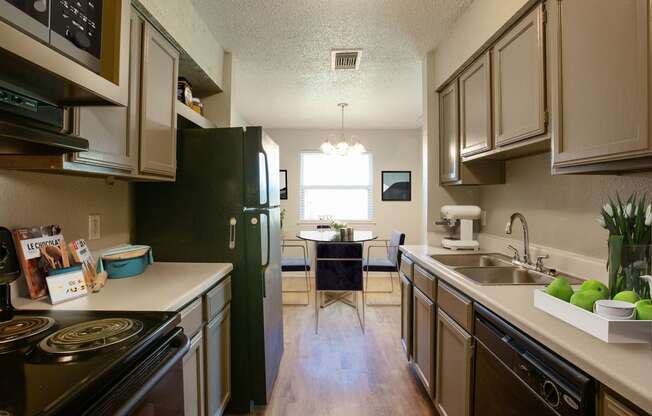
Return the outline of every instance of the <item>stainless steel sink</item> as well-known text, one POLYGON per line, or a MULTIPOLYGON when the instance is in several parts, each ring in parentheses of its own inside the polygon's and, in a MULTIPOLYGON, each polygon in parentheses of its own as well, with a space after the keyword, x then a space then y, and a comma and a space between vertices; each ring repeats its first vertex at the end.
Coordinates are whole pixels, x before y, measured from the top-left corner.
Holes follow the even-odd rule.
MULTIPOLYGON (((555 277, 535 271, 513 266, 509 267, 462 267, 456 268, 456 271, 479 285, 548 285, 555 277)), ((582 280, 564 274, 571 284, 581 284, 582 280)))
POLYGON ((450 267, 479 267, 502 266, 511 266, 511 259, 507 256, 496 253, 475 253, 471 254, 455 254, 433 255, 431 257, 432 259, 450 267))

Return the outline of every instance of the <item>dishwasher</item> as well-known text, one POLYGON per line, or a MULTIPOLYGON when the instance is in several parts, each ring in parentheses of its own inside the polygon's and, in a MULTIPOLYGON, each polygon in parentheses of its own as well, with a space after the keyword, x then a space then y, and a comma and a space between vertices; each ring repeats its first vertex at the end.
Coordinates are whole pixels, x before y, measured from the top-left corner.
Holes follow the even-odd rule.
POLYGON ((473 404, 475 416, 582 416, 595 414, 595 389, 593 380, 587 375, 574 367, 481 305, 475 303, 475 332, 476 346, 474 371, 475 379, 473 404))

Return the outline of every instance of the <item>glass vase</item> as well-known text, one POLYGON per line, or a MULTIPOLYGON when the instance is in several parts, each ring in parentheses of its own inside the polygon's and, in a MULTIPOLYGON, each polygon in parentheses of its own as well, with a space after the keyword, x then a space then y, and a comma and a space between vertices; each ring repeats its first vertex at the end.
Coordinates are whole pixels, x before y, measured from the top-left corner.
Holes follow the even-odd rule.
POLYGON ((609 251, 608 266, 610 297, 612 298, 618 293, 622 291, 635 291, 640 298, 650 298, 649 284, 639 277, 642 275, 650 274, 650 245, 635 245, 623 244, 623 236, 610 236, 608 245, 609 251))

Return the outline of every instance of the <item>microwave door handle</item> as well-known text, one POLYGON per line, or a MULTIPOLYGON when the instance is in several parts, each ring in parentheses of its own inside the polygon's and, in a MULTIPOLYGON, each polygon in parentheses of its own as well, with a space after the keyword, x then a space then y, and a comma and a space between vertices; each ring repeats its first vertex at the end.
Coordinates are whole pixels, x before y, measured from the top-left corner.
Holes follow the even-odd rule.
POLYGON ((144 383, 140 386, 120 408, 115 411, 114 415, 121 416, 126 416, 131 414, 134 409, 138 406, 144 397, 165 377, 175 364, 179 362, 188 351, 190 347, 190 339, 179 329, 169 342, 167 348, 174 352, 161 363, 159 365, 157 370, 150 376, 148 376, 144 383))

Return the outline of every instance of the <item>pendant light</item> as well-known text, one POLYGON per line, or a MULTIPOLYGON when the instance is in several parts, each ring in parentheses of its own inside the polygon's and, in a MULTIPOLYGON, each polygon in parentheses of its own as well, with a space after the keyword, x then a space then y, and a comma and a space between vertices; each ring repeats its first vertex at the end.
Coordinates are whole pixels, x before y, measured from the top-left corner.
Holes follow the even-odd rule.
POLYGON ((333 135, 320 146, 320 151, 325 154, 341 156, 356 155, 361 154, 366 152, 365 147, 358 141, 356 136, 352 135, 346 136, 344 129, 344 109, 349 105, 346 103, 339 103, 338 105, 341 110, 341 127, 339 135, 333 135))

